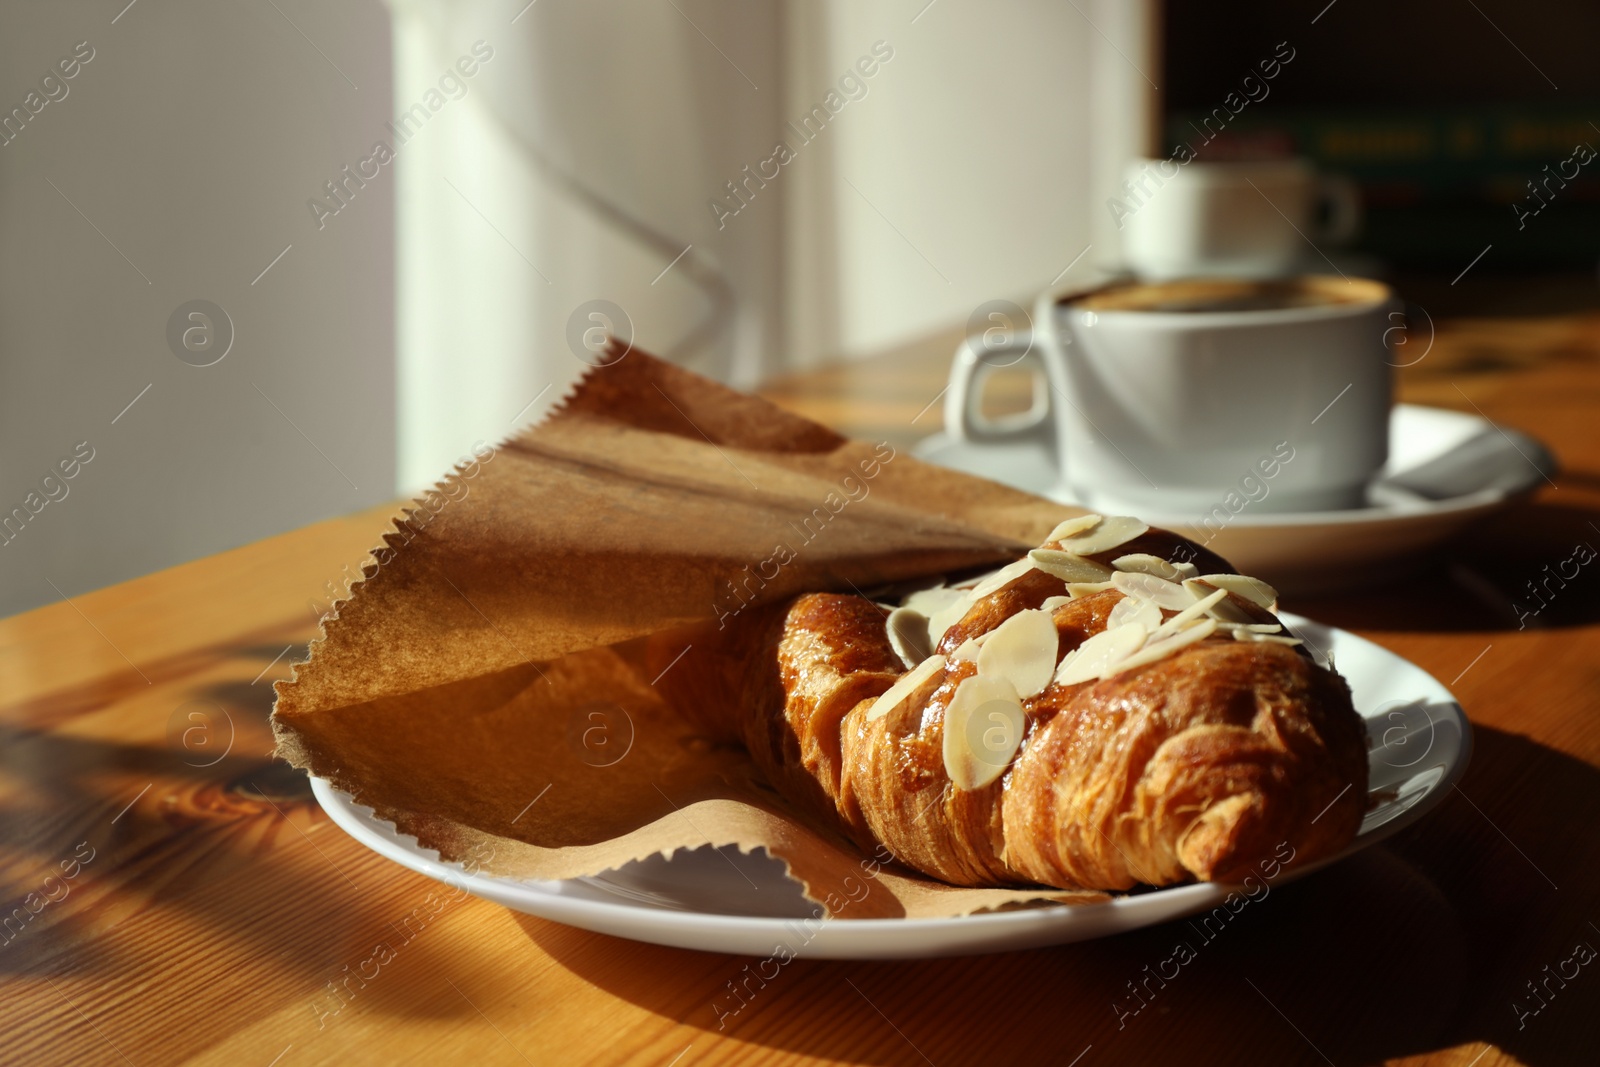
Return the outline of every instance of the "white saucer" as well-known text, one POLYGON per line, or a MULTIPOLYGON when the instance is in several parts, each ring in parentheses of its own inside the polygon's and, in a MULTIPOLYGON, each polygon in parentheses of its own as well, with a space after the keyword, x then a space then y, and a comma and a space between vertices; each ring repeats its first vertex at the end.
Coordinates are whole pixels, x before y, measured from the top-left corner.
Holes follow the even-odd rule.
MULTIPOLYGON (((1040 907, 943 919, 801 920, 814 913, 778 863, 762 854, 703 848, 628 866, 595 877, 559 882, 536 882, 469 874, 458 863, 445 863, 322 779, 312 778, 313 792, 332 820, 363 844, 404 866, 513 909, 588 930, 665 945, 765 958, 782 943, 795 955, 822 958, 916 958, 1008 951, 1096 938, 1164 922, 1219 907, 1233 887, 1212 883, 1192 884, 1122 896, 1102 904, 1040 907)), ((1284 613, 1283 621, 1319 653, 1330 654, 1350 683, 1355 705, 1367 722, 1370 745, 1370 809, 1346 856, 1409 826, 1442 801, 1468 766, 1472 733, 1464 713, 1446 688, 1415 665, 1355 635, 1284 613)), ((1326 864, 1285 867, 1270 884, 1275 887, 1326 864)))
MULTIPOLYGON (((1143 512, 1138 517, 1204 543, 1244 573, 1258 576, 1287 593, 1310 593, 1383 579, 1405 570, 1417 554, 1441 542, 1472 521, 1536 487, 1556 470, 1555 458, 1538 440, 1516 430, 1504 429, 1477 415, 1401 403, 1391 413, 1391 459, 1369 488, 1367 507, 1340 511, 1305 513, 1259 512, 1247 506, 1219 531, 1198 527, 1197 516, 1143 512)), ((912 450, 917 457, 1070 504, 1080 503, 1061 494, 1050 448, 1042 443, 973 445, 938 433, 922 440, 912 450)))

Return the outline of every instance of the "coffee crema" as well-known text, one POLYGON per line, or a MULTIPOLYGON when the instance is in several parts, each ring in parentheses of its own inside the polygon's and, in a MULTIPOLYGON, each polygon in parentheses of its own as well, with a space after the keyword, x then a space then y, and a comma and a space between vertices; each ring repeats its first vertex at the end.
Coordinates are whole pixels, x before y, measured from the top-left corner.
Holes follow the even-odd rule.
POLYGON ((1337 306, 1365 305, 1389 299, 1388 287, 1366 279, 1347 280, 1320 276, 1308 276, 1281 280, 1189 279, 1175 282, 1118 284, 1083 296, 1063 298, 1061 302, 1083 310, 1195 314, 1266 311, 1337 306))

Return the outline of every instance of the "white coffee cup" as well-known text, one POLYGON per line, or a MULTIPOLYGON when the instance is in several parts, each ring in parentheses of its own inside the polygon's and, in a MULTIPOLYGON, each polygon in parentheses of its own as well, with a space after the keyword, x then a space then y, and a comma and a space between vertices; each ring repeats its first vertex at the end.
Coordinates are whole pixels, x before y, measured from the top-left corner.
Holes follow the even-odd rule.
POLYGON ((1386 336, 1401 305, 1379 281, 1311 276, 1274 281, 1212 279, 1115 285, 1085 294, 1043 294, 1037 302, 1031 330, 973 336, 958 349, 945 402, 946 433, 969 444, 1036 442, 1048 447, 1060 475, 1053 497, 1102 509, 1138 514, 1199 516, 1220 505, 1237 514, 1236 497, 1259 511, 1325 511, 1363 506, 1366 485, 1387 460, 1393 371, 1386 336), (984 379, 997 368, 1025 365, 1035 373, 1034 406, 1027 414, 992 420, 980 412, 984 379))
POLYGON ((1143 280, 1167 280, 1190 276, 1279 277, 1291 274, 1309 257, 1320 261, 1317 249, 1345 243, 1359 228, 1361 216, 1359 193, 1348 179, 1317 174, 1309 164, 1299 159, 1251 162, 1185 163, 1171 160, 1138 160, 1129 165, 1120 196, 1109 202, 1121 234, 1125 265, 1143 280))

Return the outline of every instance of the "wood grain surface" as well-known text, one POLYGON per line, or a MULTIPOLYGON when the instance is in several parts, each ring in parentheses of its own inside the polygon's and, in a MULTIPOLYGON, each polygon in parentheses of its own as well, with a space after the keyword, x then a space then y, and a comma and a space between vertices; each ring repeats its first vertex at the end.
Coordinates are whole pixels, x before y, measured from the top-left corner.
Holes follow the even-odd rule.
MULTIPOLYGON (((520 1063, 697 1065, 710 1063, 1051 1064, 1591 1064, 1600 1062, 1600 960, 1600 843, 1600 563, 1582 570, 1521 627, 1512 601, 1584 543, 1600 547, 1600 316, 1442 322, 1426 356, 1403 372, 1403 399, 1481 413, 1546 440, 1563 463, 1552 486, 1472 529, 1405 584, 1286 606, 1358 632, 1426 668, 1456 691, 1476 727, 1476 751, 1466 779, 1432 816, 1392 840, 1252 904, 1209 942, 1181 922, 1086 944, 993 956, 901 963, 790 962, 720 1027, 715 1004, 751 960, 638 944, 558 926, 449 892, 372 854, 329 822, 300 776, 269 758, 270 682, 301 654, 329 589, 373 544, 388 509, 353 515, 0 621, 0 1064, 520 1063), (1118 1004, 1185 939, 1196 955, 1119 1025, 1118 1004)), ((939 427, 938 395, 954 338, 939 338, 888 356, 772 383, 773 399, 853 434, 905 443, 939 427)))

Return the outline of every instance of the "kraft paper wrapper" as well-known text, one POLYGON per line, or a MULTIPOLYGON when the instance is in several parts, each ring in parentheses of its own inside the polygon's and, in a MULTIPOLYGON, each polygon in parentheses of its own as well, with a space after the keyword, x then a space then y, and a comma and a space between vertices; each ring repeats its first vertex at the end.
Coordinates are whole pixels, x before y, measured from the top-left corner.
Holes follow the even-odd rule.
POLYGON ((1104 894, 1041 889, 961 889, 888 863, 881 869, 825 827, 809 825, 767 785, 735 738, 736 707, 686 706, 670 673, 704 671, 720 635, 760 608, 808 591, 849 591, 1013 561, 1072 512, 1047 501, 859 441, 636 351, 589 373, 552 417, 503 443, 487 461, 451 472, 425 506, 403 512, 289 680, 278 683, 273 721, 280 756, 337 786, 448 860, 468 860, 485 873, 538 880, 593 875, 639 859, 707 846, 768 851, 827 913, 851 918, 949 916, 1036 900, 1099 901, 1104 894))

